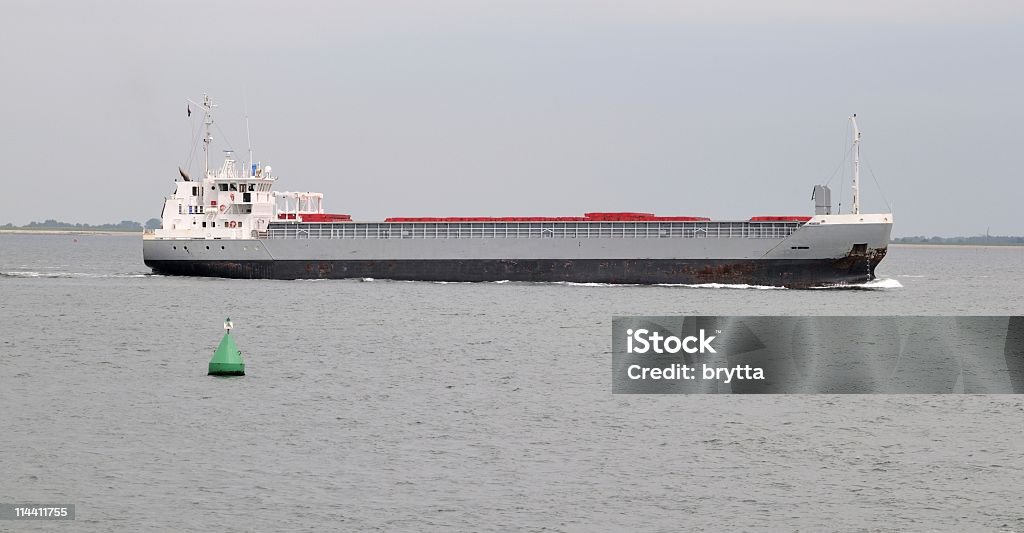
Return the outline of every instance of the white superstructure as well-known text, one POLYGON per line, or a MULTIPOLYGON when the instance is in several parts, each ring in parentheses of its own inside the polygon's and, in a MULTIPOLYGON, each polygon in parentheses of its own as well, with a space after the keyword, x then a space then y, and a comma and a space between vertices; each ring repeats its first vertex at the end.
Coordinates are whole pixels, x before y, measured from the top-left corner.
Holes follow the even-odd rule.
POLYGON ((203 145, 204 155, 204 175, 202 180, 195 180, 180 168, 181 179, 175 182, 175 190, 165 201, 161 216, 162 227, 152 233, 153 237, 163 239, 235 239, 256 238, 266 231, 271 220, 301 220, 301 214, 323 214, 323 194, 310 192, 273 192, 272 188, 276 179, 270 166, 261 167, 259 163, 250 163, 248 169, 240 167, 231 150, 224 150, 224 161, 218 169, 211 170, 209 166, 209 152, 212 135, 210 129, 213 123, 212 109, 216 106, 205 96, 202 104, 194 103, 205 112, 203 145))

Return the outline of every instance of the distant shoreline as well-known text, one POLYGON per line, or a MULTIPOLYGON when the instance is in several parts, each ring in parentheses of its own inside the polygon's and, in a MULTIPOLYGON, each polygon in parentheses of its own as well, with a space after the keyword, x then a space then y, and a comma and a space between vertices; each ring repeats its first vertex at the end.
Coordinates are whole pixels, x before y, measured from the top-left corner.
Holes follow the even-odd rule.
POLYGON ((1024 244, 1016 243, 994 244, 959 243, 890 243, 890 247, 930 248, 961 248, 965 247, 988 248, 1003 248, 1022 247, 1024 244))
POLYGON ((22 234, 45 235, 114 235, 137 236, 142 234, 142 231, 126 231, 104 230, 72 229, 62 229, 58 228, 40 229, 10 228, 0 228, 0 234, 22 234))

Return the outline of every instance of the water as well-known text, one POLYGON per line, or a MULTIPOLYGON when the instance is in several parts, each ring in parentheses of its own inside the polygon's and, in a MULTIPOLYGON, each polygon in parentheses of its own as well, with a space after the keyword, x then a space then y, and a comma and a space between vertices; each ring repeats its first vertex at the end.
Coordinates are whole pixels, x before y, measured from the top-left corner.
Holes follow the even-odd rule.
MULTIPOLYGON (((812 291, 674 287, 631 287, 504 283, 420 283, 376 281, 264 281, 176 278, 148 275, 137 236, 0 236, 0 502, 76 503, 77 521, 60 525, 77 530, 149 530, 201 531, 268 530, 649 530, 1024 530, 1024 513, 1017 504, 1024 467, 1023 401, 1017 396, 613 396, 610 392, 610 324, 613 315, 762 314, 1024 314, 1024 248, 893 248, 879 269, 881 289, 812 291), (250 375, 234 380, 204 375, 226 315, 231 317, 250 375)), ((49 530, 53 524, 19 522, 18 530, 49 530)))

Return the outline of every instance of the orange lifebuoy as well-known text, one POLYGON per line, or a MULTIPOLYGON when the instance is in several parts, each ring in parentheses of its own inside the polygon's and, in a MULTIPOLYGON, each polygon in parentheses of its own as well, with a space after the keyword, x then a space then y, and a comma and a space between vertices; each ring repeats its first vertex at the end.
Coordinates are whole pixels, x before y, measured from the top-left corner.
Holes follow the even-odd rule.
POLYGON ((235 200, 235 195, 234 193, 230 193, 230 200, 233 201, 235 200))
POLYGON ((230 221, 229 223, 229 227, 231 228, 235 228, 236 226, 236 221, 230 221))
POLYGON ((221 213, 225 213, 227 209, 227 205, 225 204, 221 204, 219 208, 221 213))

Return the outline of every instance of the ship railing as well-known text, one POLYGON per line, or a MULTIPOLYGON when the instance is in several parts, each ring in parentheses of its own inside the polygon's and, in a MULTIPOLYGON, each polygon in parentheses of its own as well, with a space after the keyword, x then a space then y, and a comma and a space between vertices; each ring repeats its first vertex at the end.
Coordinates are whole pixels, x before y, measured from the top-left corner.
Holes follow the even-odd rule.
POLYGON ((613 223, 570 222, 454 223, 285 223, 272 223, 263 238, 276 239, 498 239, 581 239, 604 238, 642 239, 659 238, 701 238, 781 239, 789 236, 804 224, 798 222, 669 222, 613 223))

